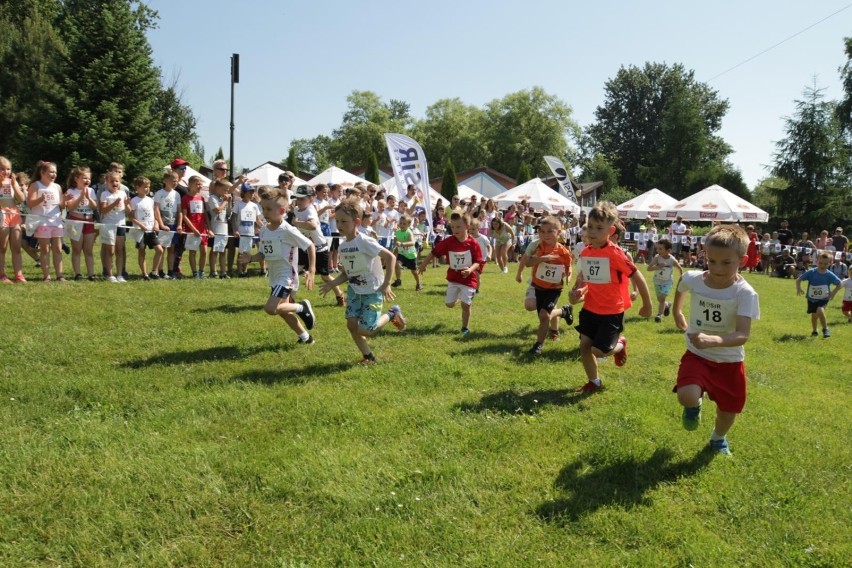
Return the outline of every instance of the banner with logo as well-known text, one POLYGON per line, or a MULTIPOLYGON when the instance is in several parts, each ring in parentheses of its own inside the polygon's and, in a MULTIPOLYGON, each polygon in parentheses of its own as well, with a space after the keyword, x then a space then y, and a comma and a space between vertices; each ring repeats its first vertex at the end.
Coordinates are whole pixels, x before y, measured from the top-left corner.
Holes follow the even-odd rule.
POLYGON ((410 137, 399 134, 386 133, 384 135, 388 148, 390 160, 393 170, 399 194, 404 195, 408 185, 415 185, 417 198, 427 212, 426 218, 431 232, 432 228, 432 210, 429 191, 429 179, 425 154, 419 144, 410 137))
POLYGON ((560 189, 560 193, 575 203, 579 205, 576 195, 566 168, 563 163, 559 158, 552 156, 544 156, 544 159, 558 181, 560 189))

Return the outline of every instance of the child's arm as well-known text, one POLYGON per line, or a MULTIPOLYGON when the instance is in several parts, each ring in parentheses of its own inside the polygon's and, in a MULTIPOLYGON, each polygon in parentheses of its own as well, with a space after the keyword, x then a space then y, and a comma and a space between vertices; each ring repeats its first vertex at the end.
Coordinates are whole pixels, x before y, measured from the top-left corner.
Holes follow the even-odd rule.
POLYGON ((434 254, 430 250, 430 252, 424 259, 417 268, 417 274, 423 274, 426 268, 435 258, 434 254))
POLYGON ((305 277, 305 285, 308 290, 312 290, 314 286, 314 282, 316 269, 316 247, 312 242, 306 250, 308 258, 308 268, 305 277))
POLYGON ((176 220, 176 230, 179 234, 182 230, 183 224, 183 214, 182 209, 179 209, 177 213, 176 220))
POLYGON ((163 223, 159 204, 155 202, 154 210, 155 224, 155 228, 158 227, 162 230, 168 230, 167 224, 163 223))
POLYGON ((648 287, 644 277, 639 270, 635 270, 630 277, 631 281, 636 287, 638 290, 642 300, 642 305, 639 311, 639 315, 646 318, 651 316, 651 312, 652 312, 650 295, 648 287))
POLYGON ((189 216, 188 210, 186 208, 182 208, 182 211, 187 211, 184 214, 183 219, 184 225, 189 228, 189 232, 191 232, 200 237, 200 231, 195 228, 194 224, 190 221, 189 216))
POLYGON ((27 206, 31 208, 40 205, 46 199, 46 195, 42 195, 41 197, 34 197, 37 193, 37 187, 35 183, 31 183, 28 187, 27 192, 27 206))
POLYGON ((384 280, 379 289, 382 293, 385 299, 389 300, 393 300, 395 296, 390 286, 396 262, 396 258, 393 253, 383 247, 382 247, 379 253, 379 256, 385 268, 385 275, 384 280))
MULTIPOLYGON (((688 327, 688 324, 682 310, 685 299, 688 292, 686 291, 680 291, 677 287, 672 309, 673 311, 673 317, 677 328, 685 332, 688 327)), ((678 286, 679 288, 680 281, 679 280, 678 286)))
POLYGON ((674 259, 674 263, 673 264, 674 268, 676 268, 681 276, 683 275, 683 268, 682 266, 677 259, 674 259))
POLYGON ((335 287, 345 283, 348 281, 348 274, 342 264, 341 267, 340 274, 332 280, 325 282, 321 287, 319 292, 320 296, 325 296, 329 291, 335 287))
POLYGON ((25 201, 26 197, 24 190, 20 186, 17 180, 13 174, 10 180, 14 198, 18 203, 22 203, 25 201))
POLYGON ((805 275, 805 273, 803 273, 803 274, 797 277, 795 281, 796 286, 797 296, 803 295, 803 292, 801 288, 801 281, 805 275))
POLYGON ((702 333, 687 334, 693 346, 699 349, 714 347, 732 347, 744 345, 749 338, 751 322, 751 318, 747 316, 737 316, 735 332, 723 335, 709 335, 702 333))
POLYGON ((658 257, 658 255, 655 255, 647 265, 646 267, 647 271, 652 272, 656 271, 656 265, 658 257))
POLYGON ((521 283, 522 281, 522 275, 523 271, 527 264, 528 256, 525 252, 521 257, 519 261, 516 276, 516 282, 521 283))
POLYGON ((62 201, 65 203, 65 207, 70 210, 75 209, 82 202, 85 197, 85 191, 80 191, 79 195, 76 199, 68 197, 68 194, 66 193, 62 201))

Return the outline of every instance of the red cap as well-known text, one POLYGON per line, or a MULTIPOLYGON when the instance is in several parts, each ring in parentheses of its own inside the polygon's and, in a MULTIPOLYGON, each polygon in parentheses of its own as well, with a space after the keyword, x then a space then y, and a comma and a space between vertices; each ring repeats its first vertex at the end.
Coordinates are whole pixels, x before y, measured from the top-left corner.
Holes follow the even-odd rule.
POLYGON ((174 169, 178 167, 188 165, 187 161, 181 158, 175 158, 170 164, 170 168, 174 169))

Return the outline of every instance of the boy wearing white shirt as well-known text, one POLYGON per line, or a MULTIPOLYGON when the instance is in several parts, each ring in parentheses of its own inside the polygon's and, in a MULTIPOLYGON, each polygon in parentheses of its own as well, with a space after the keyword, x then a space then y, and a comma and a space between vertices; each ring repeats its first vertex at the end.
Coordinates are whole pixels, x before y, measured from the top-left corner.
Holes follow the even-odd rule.
POLYGON ((308 259, 305 277, 305 285, 308 290, 313 289, 316 257, 314 244, 296 229, 284 220, 289 204, 287 198, 287 188, 264 191, 261 196, 261 207, 268 224, 260 231, 260 252, 252 255, 249 251, 240 253, 238 261, 242 266, 254 261, 265 260, 268 266, 270 287, 270 295, 264 307, 266 314, 280 316, 297 335, 299 344, 311 344, 315 341, 308 332, 314 327, 315 317, 311 304, 307 299, 295 303, 295 295, 299 285, 296 260, 298 256, 297 250, 304 250, 308 259))
POLYGON ((667 297, 673 286, 673 272, 676 268, 682 278, 683 270, 680 264, 672 254, 672 244, 668 239, 662 238, 655 244, 656 254, 647 266, 647 271, 654 272, 653 281, 654 287, 658 302, 658 312, 655 318, 655 322, 661 322, 664 316, 668 316, 670 312, 671 304, 667 301, 667 297))
POLYGON ((154 212, 156 221, 161 231, 174 231, 171 243, 165 247, 168 271, 164 274, 161 270, 160 277, 171 280, 174 274, 172 267, 174 266, 176 245, 181 239, 178 229, 182 224, 181 196, 176 190, 179 177, 172 169, 163 175, 163 187, 155 193, 153 198, 155 206, 154 212))
POLYGON ((130 202, 130 208, 133 213, 132 221, 134 226, 143 231, 142 240, 135 245, 138 251, 138 262, 143 280, 155 280, 159 278, 158 274, 163 257, 163 248, 157 239, 156 228, 155 205, 153 199, 148 195, 150 191, 150 180, 144 177, 140 177, 133 181, 136 195, 130 202), (152 248, 155 252, 152 267, 152 271, 149 275, 146 266, 146 248, 152 248))
POLYGON ((678 285, 674 303, 674 316, 677 327, 686 332, 687 351, 681 360, 675 388, 679 402, 684 408, 682 418, 683 426, 688 430, 696 430, 700 424, 702 398, 705 391, 717 406, 716 420, 709 444, 711 450, 726 455, 731 453, 725 436, 744 407, 746 399, 745 351, 743 346, 749 338, 752 321, 760 317, 758 294, 739 274, 739 270, 747 261, 748 234, 738 225, 718 225, 707 234, 705 245, 708 267, 706 271, 692 271, 683 275, 678 285), (689 320, 682 314, 687 292, 692 292, 689 320))
MULTIPOLYGON (((252 248, 256 230, 262 227, 260 206, 253 200, 255 187, 245 182, 241 187, 241 201, 237 202, 234 208, 232 219, 234 238, 238 241, 239 253, 249 253, 252 248)), ((238 277, 248 277, 247 264, 238 261, 238 277)))
POLYGON ((226 270, 226 251, 228 236, 228 216, 230 205, 230 190, 231 184, 223 179, 219 179, 212 182, 210 189, 210 194, 207 204, 210 229, 213 234, 213 241, 210 249, 209 264, 212 278, 220 278, 225 279, 230 278, 226 270), (217 274, 217 260, 219 271, 217 274))
MULTIPOLYGON (((326 283, 332 280, 330 276, 329 247, 322 233, 318 215, 312 201, 316 191, 308 185, 300 185, 296 191, 296 207, 294 211, 295 218, 293 225, 312 241, 316 248, 316 271, 326 283)), ((335 286, 334 290, 338 306, 345 306, 345 300, 339 287, 335 286)), ((306 264, 304 255, 300 253, 298 264, 302 266, 306 264)))

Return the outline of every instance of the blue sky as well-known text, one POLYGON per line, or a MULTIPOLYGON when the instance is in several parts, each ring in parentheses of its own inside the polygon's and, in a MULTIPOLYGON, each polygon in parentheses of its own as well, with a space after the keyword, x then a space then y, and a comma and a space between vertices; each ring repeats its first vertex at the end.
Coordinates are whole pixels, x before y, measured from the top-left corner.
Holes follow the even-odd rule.
MULTIPOLYGON (((168 80, 176 78, 198 120, 198 132, 209 158, 221 144, 227 156, 229 142, 230 54, 241 53, 241 81, 236 87, 235 161, 238 167, 254 167, 267 160, 278 160, 286 155, 291 140, 328 134, 340 125, 348 94, 355 90, 373 90, 386 101, 394 98, 410 103, 412 115, 420 119, 428 106, 439 99, 456 97, 477 107, 510 93, 539 85, 571 106, 574 120, 584 127, 593 121, 595 108, 604 100, 604 84, 623 66, 652 62, 680 63, 695 71, 697 79, 704 82, 851 3, 847 0, 807 2, 784 0, 721 0, 711 3, 675 1, 613 2, 438 0, 415 2, 376 0, 331 1, 215 0, 147 0, 147 4, 160 13, 159 28, 148 33, 156 62, 168 80)), ((784 136, 784 117, 794 114, 794 102, 815 79, 828 98, 839 99, 842 92, 838 68, 844 64, 843 37, 852 35, 852 8, 848 8, 778 47, 709 82, 731 104, 720 133, 735 150, 731 158, 751 187, 767 173, 776 141, 784 136)))

